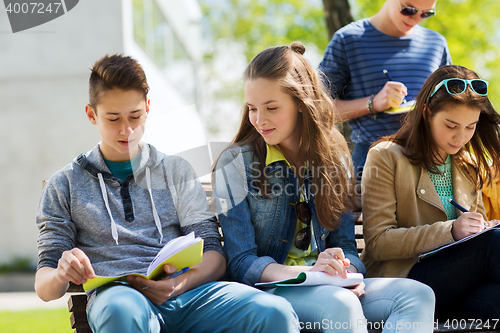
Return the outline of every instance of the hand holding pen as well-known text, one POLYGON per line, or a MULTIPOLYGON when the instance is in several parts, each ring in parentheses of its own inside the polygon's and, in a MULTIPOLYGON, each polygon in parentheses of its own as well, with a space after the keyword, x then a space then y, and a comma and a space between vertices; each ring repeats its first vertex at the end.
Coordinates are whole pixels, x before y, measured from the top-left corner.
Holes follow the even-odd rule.
POLYGON ((162 279, 162 280, 167 279, 173 278, 178 276, 186 272, 191 268, 188 267, 184 267, 183 269, 179 270, 172 274, 163 278, 162 279))
MULTIPOLYGON (((394 81, 387 70, 385 69, 384 68, 383 72, 386 76, 389 81, 393 81, 396 82, 398 81, 394 81)), ((402 102, 405 103, 406 103, 406 98, 405 100, 404 96, 402 102)))
POLYGON ((166 276, 158 281, 150 280, 140 276, 128 276, 127 280, 132 286, 143 294, 152 302, 159 305, 163 303, 170 298, 178 295, 182 281, 176 281, 174 278, 179 276, 189 271, 189 266, 179 270, 174 266, 168 264, 163 266, 166 276))
POLYGON ((483 229, 488 228, 488 224, 484 220, 483 216, 479 213, 475 212, 470 212, 452 199, 447 200, 455 207, 463 213, 453 222, 452 231, 453 238, 456 240, 460 240, 461 239, 472 235, 483 230, 483 229))
MULTIPOLYGON (((403 83, 395 81, 389 79, 381 90, 377 93, 373 99, 373 110, 376 112, 382 112, 388 110, 392 108, 396 108, 406 99, 403 97, 407 95, 407 88, 403 83)), ((386 70, 384 70, 384 74, 389 78, 390 76, 386 70)))
MULTIPOLYGON (((459 204, 454 200, 450 198, 448 200, 452 205, 463 213, 468 212, 470 212, 469 211, 459 204)), ((484 223, 485 228, 488 228, 488 225, 485 220, 484 223)))

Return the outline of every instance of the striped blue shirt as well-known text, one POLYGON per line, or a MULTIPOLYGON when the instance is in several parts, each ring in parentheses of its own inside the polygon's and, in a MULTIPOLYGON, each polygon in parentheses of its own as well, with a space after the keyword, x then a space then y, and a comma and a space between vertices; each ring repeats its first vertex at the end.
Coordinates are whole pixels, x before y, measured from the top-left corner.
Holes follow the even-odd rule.
MULTIPOLYGON (((326 48, 323 59, 318 68, 325 76, 326 82, 334 97, 345 100, 352 100, 366 97, 372 94, 376 94, 381 90, 388 80, 383 72, 385 68, 389 73, 394 81, 402 82, 407 88, 407 101, 415 99, 422 86, 431 73, 441 66, 451 64, 451 58, 445 38, 437 32, 416 25, 411 34, 400 37, 388 36, 375 29, 368 19, 364 19, 352 23, 337 31, 326 48)), ((395 133, 400 127, 404 115, 392 115, 380 112, 375 120, 371 114, 348 121, 352 130, 351 141, 357 143, 372 143, 382 136, 395 133)))

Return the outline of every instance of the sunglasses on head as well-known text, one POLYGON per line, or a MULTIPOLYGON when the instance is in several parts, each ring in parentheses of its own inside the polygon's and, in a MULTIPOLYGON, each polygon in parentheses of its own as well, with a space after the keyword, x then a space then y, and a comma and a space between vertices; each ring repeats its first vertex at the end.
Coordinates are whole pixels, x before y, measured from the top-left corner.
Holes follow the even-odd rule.
POLYGON ((306 227, 298 231, 295 240, 295 248, 302 250, 307 250, 311 242, 311 238, 312 234, 310 226, 311 224, 312 214, 307 202, 298 202, 294 204, 290 203, 295 206, 295 212, 297 217, 302 223, 306 224, 306 227))
MULTIPOLYGON (((414 7, 410 6, 404 7, 399 2, 401 10, 400 13, 405 16, 412 16, 418 13, 420 11, 414 7)), ((427 11, 422 11, 420 15, 423 19, 430 17, 436 14, 436 10, 432 9, 427 11)))
POLYGON ((472 91, 481 96, 486 96, 488 93, 488 88, 489 82, 479 79, 466 80, 457 78, 453 78, 449 79, 446 79, 440 82, 434 89, 430 95, 429 98, 433 96, 444 84, 448 93, 448 94, 455 95, 459 95, 465 92, 468 85, 471 87, 472 91))

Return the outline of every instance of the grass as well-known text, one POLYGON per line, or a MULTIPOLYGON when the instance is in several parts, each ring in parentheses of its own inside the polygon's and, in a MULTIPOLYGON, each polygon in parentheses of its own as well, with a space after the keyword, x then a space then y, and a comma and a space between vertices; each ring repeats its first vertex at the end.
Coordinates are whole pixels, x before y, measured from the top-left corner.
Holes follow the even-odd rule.
POLYGON ((74 331, 70 328, 69 316, 70 314, 66 308, 59 309, 38 310, 16 311, 0 311, 0 332, 5 333, 24 333, 28 332, 33 333, 70 333, 74 331))

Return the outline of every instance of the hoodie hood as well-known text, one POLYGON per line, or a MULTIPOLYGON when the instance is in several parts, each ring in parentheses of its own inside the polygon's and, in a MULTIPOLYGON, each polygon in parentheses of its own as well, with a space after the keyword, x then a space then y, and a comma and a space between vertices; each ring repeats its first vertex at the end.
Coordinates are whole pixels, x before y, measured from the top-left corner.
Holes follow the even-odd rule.
POLYGON ((151 173, 150 169, 159 165, 164 156, 157 156, 165 154, 159 152, 151 145, 141 142, 139 146, 141 150, 141 158, 139 166, 132 174, 126 177, 123 181, 111 173, 105 162, 98 145, 92 150, 77 157, 75 163, 99 180, 100 187, 103 200, 110 219, 110 225, 112 236, 118 246, 118 235, 116 223, 112 215, 109 204, 108 195, 106 188, 106 182, 115 184, 118 183, 121 188, 120 192, 124 209, 125 219, 129 222, 133 222, 135 218, 134 213, 133 205, 129 191, 130 182, 141 177, 145 177, 151 203, 151 207, 155 222, 159 235, 159 242, 162 243, 163 237, 161 222, 156 209, 152 192, 151 179, 151 173))

